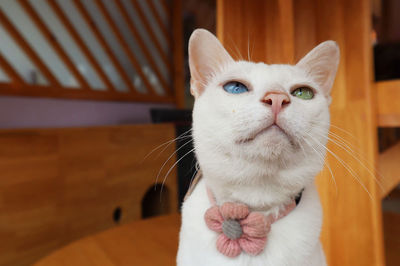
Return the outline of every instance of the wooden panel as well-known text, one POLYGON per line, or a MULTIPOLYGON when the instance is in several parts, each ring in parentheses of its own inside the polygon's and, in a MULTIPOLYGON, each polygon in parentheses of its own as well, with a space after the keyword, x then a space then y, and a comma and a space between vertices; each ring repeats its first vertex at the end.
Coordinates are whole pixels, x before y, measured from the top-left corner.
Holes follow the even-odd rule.
MULTIPOLYGON (((333 102, 331 106, 332 131, 343 136, 342 130, 338 131, 338 127, 355 136, 357 140, 355 144, 366 159, 366 166, 372 169, 376 166, 377 158, 375 96, 372 81, 372 46, 369 39, 371 26, 369 1, 357 0, 347 0, 323 1, 317 0, 275 1, 219 0, 217 6, 217 30, 219 38, 230 47, 233 39, 241 54, 247 54, 247 39, 250 35, 250 48, 254 42, 253 60, 271 63, 284 63, 287 59, 284 52, 287 48, 290 52, 290 45, 282 45, 282 39, 295 39, 293 55, 298 59, 320 42, 330 39, 337 41, 341 49, 341 62, 333 91, 333 102), (285 22, 278 14, 289 14, 294 3, 294 38, 290 33, 290 18, 285 22), (279 30, 287 26, 289 30, 287 37, 282 37, 279 30), (314 17, 302 20, 309 15, 314 17), (289 10, 279 10, 285 7, 289 10), (254 34, 249 33, 250 29, 254 34)), ((355 178, 330 154, 327 159, 335 175, 337 186, 337 193, 329 172, 324 170, 317 179, 324 211, 324 223, 321 237, 329 265, 384 265, 380 195, 374 178, 360 162, 338 146, 331 142, 327 147, 351 167, 356 173, 355 178)))
POLYGON ((376 83, 377 100, 378 114, 378 122, 379 126, 384 127, 400 127, 400 105, 398 99, 400 99, 400 80, 394 80, 392 81, 382 81, 376 83))
POLYGON ((380 181, 382 185, 382 189, 381 198, 386 197, 400 182, 399 162, 400 160, 400 143, 399 143, 382 152, 379 156, 379 168, 381 176, 380 181))
POLYGON ((294 42, 294 15, 293 4, 294 6, 293 0, 278 0, 279 19, 280 41, 282 47, 280 57, 281 63, 295 63, 294 60, 295 54, 294 56, 295 51, 294 42))
POLYGON ((239 59, 255 61, 264 61, 268 57, 268 63, 293 63, 294 57, 294 47, 293 43, 294 33, 292 14, 293 10, 293 5, 291 0, 283 0, 265 1, 257 0, 253 1, 233 0, 229 7, 223 4, 225 1, 218 1, 217 6, 217 34, 229 52, 235 59, 239 59), (238 19, 230 14, 235 14, 241 17, 238 19), (267 17, 265 12, 269 12, 267 17), (218 18, 224 17, 223 20, 218 18))
MULTIPOLYGON (((114 226, 113 213, 116 207, 120 207, 122 211, 121 224, 141 218, 141 200, 148 189, 154 184, 158 171, 164 162, 175 150, 174 145, 170 145, 159 157, 152 156, 144 161, 145 156, 154 148, 160 144, 175 138, 175 130, 171 124, 158 125, 117 126, 111 127, 38 130, 0 130, 0 173, 0 240, 0 265, 29 265, 49 252, 83 236, 97 232, 114 226)), ((177 197, 176 174, 174 169, 166 182, 168 190, 167 201, 162 201, 164 212, 177 212, 177 197)), ((175 157, 167 163, 161 174, 162 178, 175 161, 175 157)))
MULTIPOLYGON (((371 21, 370 1, 352 0, 350 1, 332 1, 316 4, 316 18, 317 26, 316 31, 317 43, 331 38, 339 43, 341 50, 341 62, 332 94, 333 100, 331 111, 332 116, 331 123, 336 127, 340 127, 356 137, 350 140, 365 160, 365 165, 373 171, 377 166, 377 143, 376 98, 372 82, 373 78, 372 67, 372 45, 370 41, 371 21)), ((324 209, 324 225, 322 235, 322 239, 331 265, 384 265, 382 219, 380 193, 374 176, 349 154, 331 142, 328 147, 350 167, 355 171, 355 177, 332 156, 328 156, 328 161, 335 175, 338 189, 337 194, 327 171, 320 175, 318 179, 319 189, 324 209)))

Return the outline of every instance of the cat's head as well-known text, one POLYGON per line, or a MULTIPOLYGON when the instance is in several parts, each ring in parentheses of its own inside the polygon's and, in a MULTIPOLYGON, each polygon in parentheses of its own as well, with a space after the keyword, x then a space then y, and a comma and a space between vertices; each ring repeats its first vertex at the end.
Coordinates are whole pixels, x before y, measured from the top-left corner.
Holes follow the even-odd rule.
POLYGON ((330 91, 334 81, 339 61, 339 49, 335 42, 331 41, 324 42, 317 46, 295 65, 271 65, 242 61, 234 61, 215 36, 205 30, 199 29, 192 34, 189 43, 189 61, 191 73, 191 91, 195 98, 195 104, 193 112, 193 133, 197 157, 201 167, 212 171, 220 178, 242 183, 250 180, 242 180, 247 177, 271 176, 281 185, 296 183, 300 187, 321 170, 325 151, 326 138, 329 127, 329 117, 330 91), (293 171, 297 171, 295 180, 293 171))

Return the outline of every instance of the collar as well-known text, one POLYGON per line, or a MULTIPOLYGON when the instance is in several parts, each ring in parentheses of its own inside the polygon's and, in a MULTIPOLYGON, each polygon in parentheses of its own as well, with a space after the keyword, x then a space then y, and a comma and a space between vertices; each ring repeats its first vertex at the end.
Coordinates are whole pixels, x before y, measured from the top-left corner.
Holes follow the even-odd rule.
MULTIPOLYGON (((189 187, 184 197, 184 200, 185 202, 194 190, 197 184, 198 184, 202 177, 202 173, 199 169, 195 176, 190 182, 189 187)), ((296 205, 298 205, 301 199, 304 188, 295 196, 295 201, 296 205)))
MULTIPOLYGON (((221 205, 223 206, 218 206, 211 190, 207 186, 207 192, 209 200, 212 206, 206 211, 204 217, 207 227, 218 234, 216 246, 218 251, 228 257, 237 257, 242 251, 252 255, 256 255, 260 253, 264 250, 267 240, 267 236, 271 229, 273 223, 289 214, 296 206, 300 202, 304 188, 300 191, 293 201, 283 207, 277 215, 271 214, 267 216, 259 212, 251 212, 246 204, 227 202, 221 205)), ((200 169, 191 182, 184 199, 185 200, 189 197, 201 179, 202 174, 200 169)))
MULTIPOLYGON (((209 229, 218 233, 216 244, 217 250, 224 255, 230 257, 237 257, 242 251, 251 255, 257 255, 264 250, 267 240, 267 236, 271 229, 273 223, 289 214, 296 206, 296 201, 293 200, 282 208, 277 215, 273 214, 266 216, 259 212, 251 212, 249 208, 246 204, 240 203, 226 202, 219 206, 217 205, 215 197, 210 189, 207 186, 207 191, 208 197, 212 206, 205 213, 204 217, 206 224, 209 229)), ((298 198, 302 197, 300 193, 298 198)))

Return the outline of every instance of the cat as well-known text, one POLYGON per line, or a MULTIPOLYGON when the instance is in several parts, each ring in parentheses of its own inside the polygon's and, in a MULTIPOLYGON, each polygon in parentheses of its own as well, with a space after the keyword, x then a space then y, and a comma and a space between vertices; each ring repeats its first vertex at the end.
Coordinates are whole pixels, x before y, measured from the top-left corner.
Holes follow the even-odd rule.
MULTIPOLYGON (((323 42, 313 49, 295 65, 270 65, 245 61, 234 61, 216 37, 205 29, 196 29, 189 39, 189 63, 191 74, 191 92, 195 99, 193 111, 193 136, 195 151, 202 177, 182 206, 182 221, 177 259, 177 266, 265 265, 269 266, 292 265, 301 266, 326 265, 325 257, 319 239, 322 222, 322 209, 313 178, 322 170, 326 143, 330 120, 329 107, 331 100, 330 91, 334 81, 339 62, 340 54, 337 44, 333 41, 323 42), (228 256, 222 252, 217 244, 223 225, 219 224, 219 233, 211 229, 212 225, 205 218, 206 214, 214 205, 220 210, 225 203, 245 204, 248 211, 260 213, 265 217, 275 217, 265 238, 265 243, 255 254, 246 253, 244 248, 233 256, 228 256), (297 205, 283 217, 277 217, 299 194, 301 198, 297 205)), ((244 234, 244 229, 237 228, 238 223, 233 223, 235 237, 231 237, 229 241, 244 234)))

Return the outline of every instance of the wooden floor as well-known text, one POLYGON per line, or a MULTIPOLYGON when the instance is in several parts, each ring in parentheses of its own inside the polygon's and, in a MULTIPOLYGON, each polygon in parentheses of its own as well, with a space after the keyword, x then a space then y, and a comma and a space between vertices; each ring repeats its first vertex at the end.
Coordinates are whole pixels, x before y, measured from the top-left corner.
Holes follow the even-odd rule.
MULTIPOLYGON (((83 239, 75 243, 69 245, 38 262, 35 266, 76 265, 128 265, 133 262, 141 262, 135 265, 154 265, 156 261, 165 265, 174 265, 178 238, 177 240, 180 220, 178 215, 173 216, 168 216, 152 219, 152 224, 147 220, 136 222, 135 227, 131 224, 125 225, 94 236, 83 239), (154 250, 162 251, 155 257, 152 255, 154 250), (143 237, 148 233, 150 237, 143 237), (142 245, 137 245, 139 241, 142 245)), ((400 213, 386 211, 384 214, 384 222, 386 266, 398 266, 400 261, 400 213)))
POLYGON ((178 245, 178 239, 180 224, 180 215, 176 214, 163 216, 137 221, 111 229, 98 234, 93 235, 72 243, 40 260, 34 266, 104 266, 140 265, 141 266, 166 265, 176 265, 176 257, 178 245))

